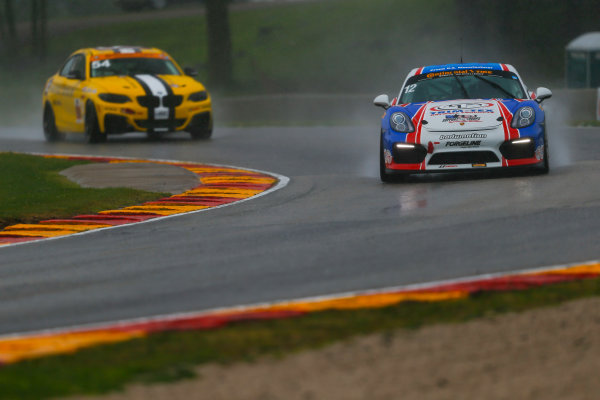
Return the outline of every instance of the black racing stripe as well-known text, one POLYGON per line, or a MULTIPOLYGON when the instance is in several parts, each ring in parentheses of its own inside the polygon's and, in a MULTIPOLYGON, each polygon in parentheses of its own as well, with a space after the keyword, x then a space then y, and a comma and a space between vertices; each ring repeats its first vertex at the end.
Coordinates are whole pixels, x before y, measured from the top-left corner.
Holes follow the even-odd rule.
MULTIPOLYGON (((133 77, 136 81, 143 89, 146 95, 146 96, 151 97, 153 96, 153 93, 145 82, 137 77, 138 76, 133 76, 133 77)), ((154 109, 155 108, 150 105, 146 106, 144 106, 148 111, 148 120, 154 120, 154 109)))
MULTIPOLYGON (((171 132, 175 130, 175 106, 172 104, 168 107, 169 111, 169 131, 172 131, 171 132)), ((160 81, 166 89, 168 97, 169 96, 170 97, 174 96, 173 90, 172 89, 170 85, 163 79, 159 76, 157 75, 153 75, 156 79, 160 81)))

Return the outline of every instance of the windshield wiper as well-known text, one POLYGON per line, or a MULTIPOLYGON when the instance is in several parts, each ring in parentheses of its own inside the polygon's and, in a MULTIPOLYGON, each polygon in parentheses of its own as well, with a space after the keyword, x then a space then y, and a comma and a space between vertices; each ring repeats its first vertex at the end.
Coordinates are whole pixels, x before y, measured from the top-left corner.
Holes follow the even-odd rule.
POLYGON ((470 97, 465 87, 460 80, 457 75, 453 72, 452 73, 453 77, 455 78, 461 88, 462 91, 465 97, 463 98, 467 99, 470 99, 470 97))
POLYGON ((478 75, 472 75, 476 78, 499 90, 506 94, 509 98, 514 99, 517 97, 515 95, 511 93, 500 85, 498 83, 490 81, 478 75))

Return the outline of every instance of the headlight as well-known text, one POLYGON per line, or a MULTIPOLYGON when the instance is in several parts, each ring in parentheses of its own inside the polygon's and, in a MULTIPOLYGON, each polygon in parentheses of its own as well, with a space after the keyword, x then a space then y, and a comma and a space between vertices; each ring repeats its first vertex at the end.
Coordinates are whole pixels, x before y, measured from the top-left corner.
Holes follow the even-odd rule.
POLYGON ((100 95, 99 93, 99 98, 106 102, 113 103, 117 103, 121 104, 126 103, 131 101, 129 97, 124 95, 109 93, 101 93, 100 95))
POLYGON ((198 91, 200 92, 196 92, 189 95, 188 100, 194 102, 198 102, 206 100, 208 97, 207 92, 205 91, 198 91))
POLYGON ((521 108, 517 111, 513 117, 511 125, 514 128, 523 128, 532 125, 535 120, 535 113, 534 108, 527 106, 521 108))
POLYGON ((394 112, 390 117, 390 122, 392 129, 398 132, 408 133, 414 131, 414 127, 409 117, 403 112, 394 112))

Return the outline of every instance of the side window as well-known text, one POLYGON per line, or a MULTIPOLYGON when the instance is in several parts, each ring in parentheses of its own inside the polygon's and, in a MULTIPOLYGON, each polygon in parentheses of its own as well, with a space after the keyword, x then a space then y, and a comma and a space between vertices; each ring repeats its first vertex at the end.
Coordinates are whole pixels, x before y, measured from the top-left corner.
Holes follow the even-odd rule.
POLYGON ((66 77, 70 71, 75 60, 75 57, 77 56, 73 56, 65 62, 65 63, 61 69, 60 74, 60 76, 66 77))
POLYGON ((73 72, 77 72, 82 79, 85 79, 85 56, 81 54, 77 54, 72 57, 66 61, 62 68, 60 72, 60 76, 67 77, 73 72))
POLYGON ((81 79, 85 79, 86 75, 85 66, 85 56, 80 54, 73 57, 74 61, 72 66, 70 72, 76 72, 81 79))

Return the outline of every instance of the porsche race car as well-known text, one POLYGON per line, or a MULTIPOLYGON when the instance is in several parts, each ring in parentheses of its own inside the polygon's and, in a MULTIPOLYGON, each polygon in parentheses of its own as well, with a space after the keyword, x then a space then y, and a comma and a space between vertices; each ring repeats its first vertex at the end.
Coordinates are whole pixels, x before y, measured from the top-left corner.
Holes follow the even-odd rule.
POLYGON ((398 96, 390 101, 388 95, 378 95, 373 103, 385 109, 381 124, 380 153, 380 176, 382 181, 389 182, 410 174, 512 167, 532 167, 546 173, 549 169, 544 109, 539 105, 553 94, 549 89, 541 87, 529 93, 514 66, 498 63, 471 63, 427 66, 413 69, 406 78, 398 96))
POLYGON ((57 73, 48 79, 43 94, 43 123, 44 135, 49 142, 59 140, 67 133, 83 133, 89 143, 105 141, 108 135, 137 131, 146 132, 149 137, 156 137, 164 132, 185 131, 190 133, 193 139, 205 139, 211 137, 213 124, 211 99, 205 87, 193 77, 196 73, 191 69, 183 69, 164 51, 154 48, 128 47, 87 48, 76 51, 69 57, 57 73))

